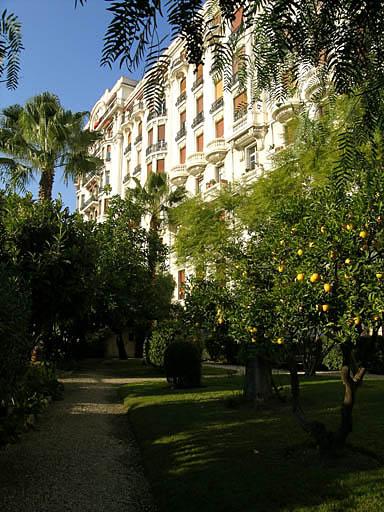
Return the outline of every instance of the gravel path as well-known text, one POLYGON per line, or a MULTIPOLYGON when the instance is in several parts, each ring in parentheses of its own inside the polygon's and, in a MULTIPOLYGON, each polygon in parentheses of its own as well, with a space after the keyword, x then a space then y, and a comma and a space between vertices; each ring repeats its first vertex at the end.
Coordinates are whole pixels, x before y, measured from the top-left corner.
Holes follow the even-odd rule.
POLYGON ((116 390, 125 380, 114 373, 109 375, 108 369, 89 369, 73 373, 63 380, 65 387, 65 401, 54 403, 39 421, 37 430, 26 434, 20 443, 9 446, 0 451, 0 512, 141 512, 154 510, 148 484, 144 478, 140 462, 140 456, 123 407, 120 403, 116 390))

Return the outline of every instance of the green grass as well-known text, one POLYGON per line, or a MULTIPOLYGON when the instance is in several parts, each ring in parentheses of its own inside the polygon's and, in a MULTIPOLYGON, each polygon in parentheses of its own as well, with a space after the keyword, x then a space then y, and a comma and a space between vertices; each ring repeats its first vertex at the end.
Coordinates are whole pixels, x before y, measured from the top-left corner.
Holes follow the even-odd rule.
MULTIPOLYGON (((255 409, 239 400, 242 377, 226 376, 206 379, 203 388, 192 390, 172 390, 163 382, 139 383, 126 386, 121 389, 130 419, 142 451, 146 473, 152 486, 159 509, 163 512, 200 512, 323 511, 347 511, 376 512, 384 509, 384 467, 372 457, 350 449, 345 456, 329 461, 321 460, 293 419, 288 405, 275 404, 267 408, 255 409)), ((358 395, 355 411, 355 429, 349 440, 356 447, 363 447, 384 457, 384 411, 382 404, 384 381, 371 381, 365 383, 358 395)), ((303 383, 303 402, 310 417, 326 421, 328 425, 336 425, 343 389, 337 378, 324 377, 307 379, 303 383)))

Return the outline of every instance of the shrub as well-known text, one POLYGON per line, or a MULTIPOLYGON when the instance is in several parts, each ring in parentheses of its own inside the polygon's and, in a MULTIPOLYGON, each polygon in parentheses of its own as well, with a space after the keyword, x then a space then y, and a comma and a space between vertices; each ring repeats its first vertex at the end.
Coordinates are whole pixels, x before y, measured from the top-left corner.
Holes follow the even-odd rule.
POLYGON ((151 336, 149 340, 147 341, 145 349, 146 360, 151 364, 156 367, 164 368, 164 355, 167 348, 175 339, 175 327, 170 325, 166 324, 168 325, 161 326, 153 331, 151 336))
POLYGON ((167 380, 172 383, 175 387, 179 388, 196 387, 201 385, 201 355, 199 349, 191 343, 187 342, 174 342, 167 347, 164 357, 164 362, 167 380))

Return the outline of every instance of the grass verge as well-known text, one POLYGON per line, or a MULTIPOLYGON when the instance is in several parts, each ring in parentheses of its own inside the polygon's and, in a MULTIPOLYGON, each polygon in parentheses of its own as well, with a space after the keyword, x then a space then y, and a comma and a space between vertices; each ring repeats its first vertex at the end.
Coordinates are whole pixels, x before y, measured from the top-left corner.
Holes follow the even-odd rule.
MULTIPOLYGON (((145 469, 161 512, 266 511, 351 511, 372 512, 384 509, 384 467, 371 455, 360 451, 355 447, 363 447, 379 456, 384 456, 384 411, 382 404, 384 381, 374 380, 367 381, 359 392, 355 413, 355 428, 350 440, 353 445, 344 456, 330 461, 321 460, 293 419, 288 405, 275 404, 267 408, 255 409, 238 399, 242 385, 242 377, 226 376, 206 378, 203 388, 192 390, 171 390, 165 382, 135 383, 121 388, 121 394, 128 409, 129 416, 142 451, 145 469)), ((302 388, 305 407, 312 418, 327 419, 327 425, 337 425, 342 389, 338 379, 328 377, 304 379, 302 388)))

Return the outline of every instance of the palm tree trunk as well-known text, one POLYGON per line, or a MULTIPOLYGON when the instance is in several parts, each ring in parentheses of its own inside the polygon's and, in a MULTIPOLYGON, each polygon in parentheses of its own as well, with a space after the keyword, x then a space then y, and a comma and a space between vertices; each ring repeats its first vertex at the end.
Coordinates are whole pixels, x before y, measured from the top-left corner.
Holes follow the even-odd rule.
POLYGON ((54 179, 54 170, 43 170, 41 174, 39 185, 39 202, 48 201, 52 201, 52 191, 54 179))

